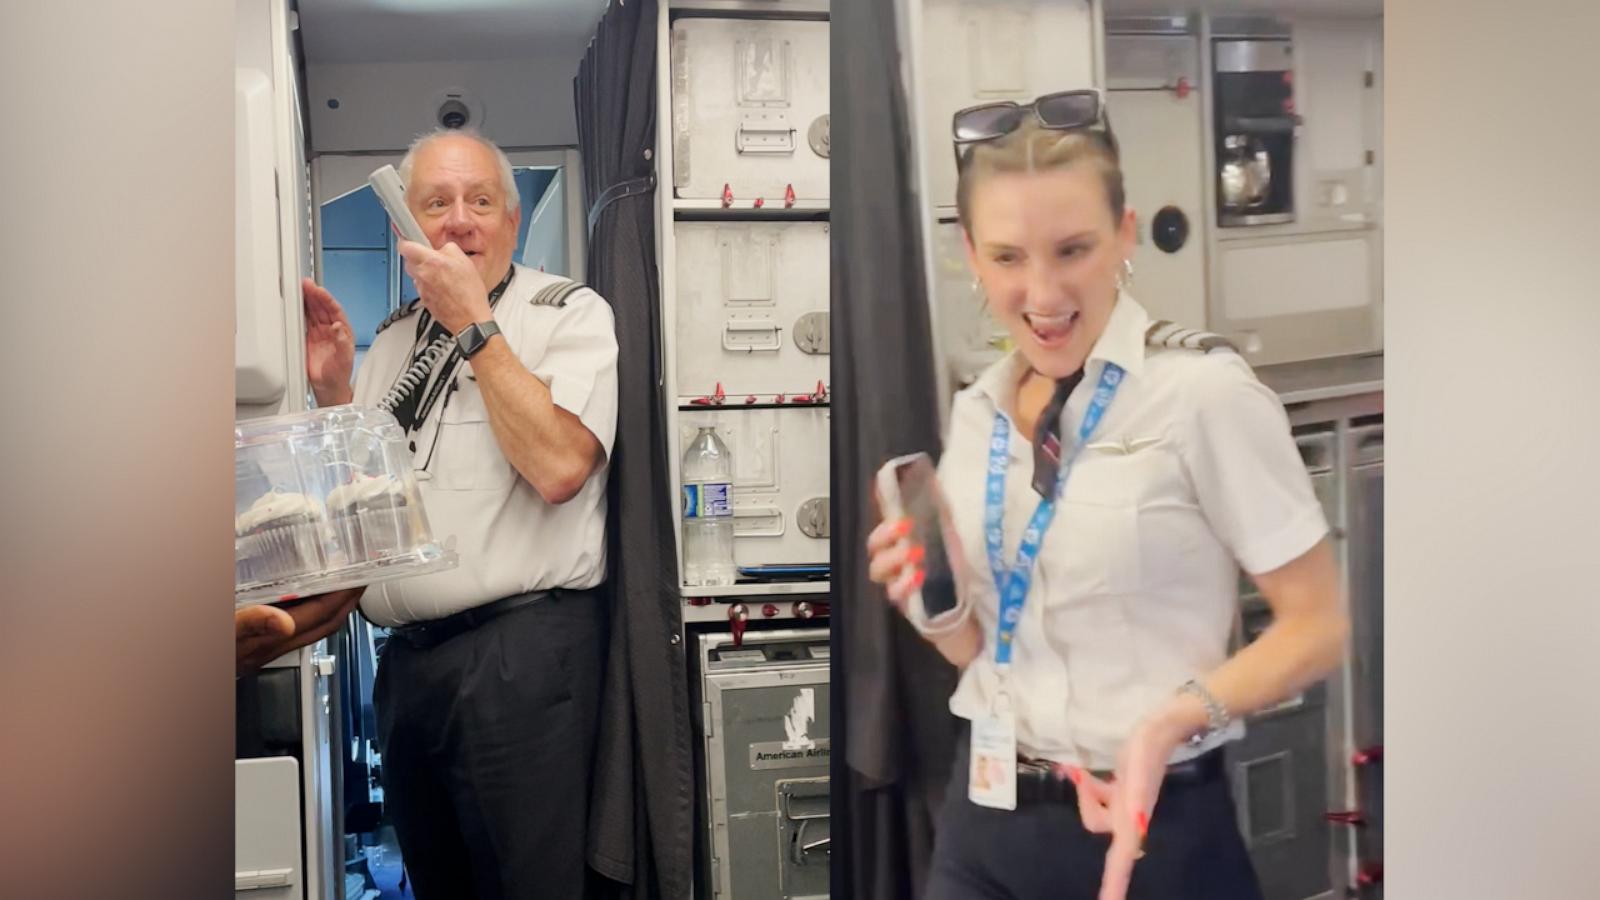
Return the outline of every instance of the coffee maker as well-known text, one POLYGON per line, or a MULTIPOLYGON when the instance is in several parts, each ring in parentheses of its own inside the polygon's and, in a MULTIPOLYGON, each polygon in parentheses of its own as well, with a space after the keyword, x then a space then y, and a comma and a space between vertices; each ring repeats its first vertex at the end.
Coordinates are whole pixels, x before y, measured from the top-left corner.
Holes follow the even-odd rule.
POLYGON ((1294 111, 1291 43, 1283 39, 1245 38, 1221 38, 1213 41, 1214 79, 1214 122, 1218 226, 1233 227, 1294 222, 1293 155, 1298 118, 1294 111))

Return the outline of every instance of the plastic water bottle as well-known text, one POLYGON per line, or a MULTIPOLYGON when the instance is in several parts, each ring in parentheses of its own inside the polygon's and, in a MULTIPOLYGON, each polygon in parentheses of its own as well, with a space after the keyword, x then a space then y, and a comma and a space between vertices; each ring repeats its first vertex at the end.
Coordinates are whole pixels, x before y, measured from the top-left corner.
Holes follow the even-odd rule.
POLYGON ((701 427, 683 458, 681 472, 685 583, 692 586, 725 586, 735 584, 733 501, 732 481, 733 466, 730 452, 711 427, 701 427))

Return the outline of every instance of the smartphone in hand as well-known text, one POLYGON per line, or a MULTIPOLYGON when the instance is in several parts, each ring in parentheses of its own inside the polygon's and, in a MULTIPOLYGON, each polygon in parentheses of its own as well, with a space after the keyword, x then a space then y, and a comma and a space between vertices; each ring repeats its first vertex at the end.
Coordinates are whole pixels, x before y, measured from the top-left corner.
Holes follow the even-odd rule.
POLYGON ((928 453, 917 453, 890 460, 879 470, 877 490, 885 519, 909 519, 912 524, 910 540, 924 548, 923 570, 926 575, 920 589, 908 601, 907 614, 914 625, 925 628, 940 617, 957 609, 960 604, 960 579, 965 567, 949 518, 948 509, 940 490, 936 470, 928 453))

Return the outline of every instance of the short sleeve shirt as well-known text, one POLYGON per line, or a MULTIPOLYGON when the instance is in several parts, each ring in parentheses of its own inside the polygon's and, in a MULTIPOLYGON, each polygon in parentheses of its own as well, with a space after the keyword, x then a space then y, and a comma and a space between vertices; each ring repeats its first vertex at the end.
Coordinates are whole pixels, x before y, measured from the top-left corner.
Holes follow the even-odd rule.
MULTIPOLYGON (((560 505, 549 505, 512 465, 498 445, 483 396, 469 364, 463 363, 455 372, 456 389, 435 405, 411 436, 422 499, 435 539, 452 543, 461 560, 454 570, 377 584, 361 599, 363 613, 380 625, 393 626, 438 618, 514 594, 541 589, 594 587, 604 580, 607 465, 598 466, 574 498, 560 505)), ((496 305, 494 317, 505 340, 530 372, 548 386, 555 405, 575 415, 600 443, 609 460, 617 427, 617 348, 612 311, 606 301, 587 287, 569 294, 560 305, 533 302, 541 290, 561 279, 517 265, 512 282, 496 305)), ((414 312, 377 335, 356 378, 355 403, 376 406, 406 368, 419 342, 414 312)))
MULTIPOLYGON (((1126 293, 1119 300, 1063 413, 1061 434, 1070 448, 1104 365, 1113 361, 1127 372, 1097 431, 1078 455, 1052 524, 1044 537, 1016 636, 1007 692, 1016 714, 1019 753, 1102 769, 1113 769, 1123 739, 1187 680, 1202 676, 1225 661, 1237 602, 1239 568, 1256 575, 1277 569, 1309 551, 1327 532, 1327 522, 1293 440, 1282 404, 1236 353, 1146 347, 1144 336, 1151 320, 1126 293)), ((984 535, 985 473, 997 413, 1009 408, 1027 364, 1015 353, 994 365, 955 399, 940 474, 968 569, 985 650, 967 668, 951 701, 952 712, 969 719, 985 716, 1000 684, 993 657, 998 603, 984 535)), ((1031 485, 1032 443, 1012 423, 1004 503, 1004 560, 1013 563, 1022 532, 1040 500, 1031 485)), ((1238 722, 1213 745, 1242 733, 1238 722)), ((1178 759, 1210 748, 1180 750, 1178 759)))

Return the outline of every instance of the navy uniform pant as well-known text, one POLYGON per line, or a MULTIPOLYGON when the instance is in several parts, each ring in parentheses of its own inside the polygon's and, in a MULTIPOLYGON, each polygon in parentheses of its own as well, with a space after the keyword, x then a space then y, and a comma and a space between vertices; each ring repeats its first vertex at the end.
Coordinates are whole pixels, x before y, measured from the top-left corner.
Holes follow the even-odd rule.
MULTIPOLYGON (((963 737, 938 823, 927 900, 1096 900, 1111 836, 1090 833, 1083 827, 1070 785, 1065 788, 1066 801, 1020 802, 1016 811, 996 810, 974 804, 968 799, 968 743, 963 737)), ((1145 843, 1146 855, 1135 864, 1128 900, 1262 900, 1262 894, 1235 817, 1235 809, 1225 774, 1219 771, 1212 777, 1189 783, 1168 782, 1162 788, 1145 843)))
POLYGON ((382 651, 374 691, 386 808, 393 819, 404 863, 416 900, 574 900, 585 896, 587 810, 598 719, 607 618, 603 597, 594 592, 556 592, 536 602, 511 610, 431 646, 393 634, 382 651))

